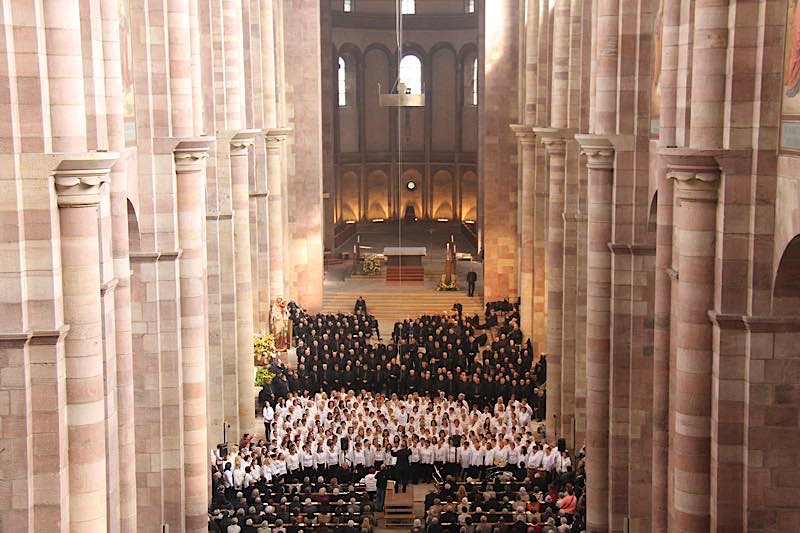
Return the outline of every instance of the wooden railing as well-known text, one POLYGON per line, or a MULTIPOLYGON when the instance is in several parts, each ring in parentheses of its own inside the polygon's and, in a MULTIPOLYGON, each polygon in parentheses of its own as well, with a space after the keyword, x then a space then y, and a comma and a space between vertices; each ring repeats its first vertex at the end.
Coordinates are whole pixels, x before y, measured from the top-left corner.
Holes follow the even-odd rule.
POLYGON ((356 224, 352 224, 340 223, 335 227, 334 232, 334 245, 336 249, 337 249, 348 240, 355 235, 356 231, 356 224))
POLYGON ((477 251, 478 247, 478 237, 476 228, 476 224, 468 224, 463 222, 459 225, 461 226, 462 235, 467 239, 470 244, 474 246, 477 251))

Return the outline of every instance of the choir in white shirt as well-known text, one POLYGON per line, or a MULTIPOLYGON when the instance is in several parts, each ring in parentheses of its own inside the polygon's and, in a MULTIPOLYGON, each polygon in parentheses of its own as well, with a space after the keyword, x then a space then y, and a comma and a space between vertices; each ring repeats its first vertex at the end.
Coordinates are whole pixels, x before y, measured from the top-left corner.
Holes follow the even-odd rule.
POLYGON ((226 458, 215 458, 222 461, 225 485, 237 489, 258 481, 324 474, 335 476, 341 467, 354 469, 356 474, 394 462, 391 451, 398 449, 404 439, 411 450, 412 478, 429 478, 435 465, 449 473, 465 472, 475 477, 485 468, 544 470, 556 473, 565 472, 570 463, 568 455, 536 442, 531 426, 533 411, 525 400, 514 400, 506 405, 500 397, 492 410, 488 407, 481 411, 471 407, 464 401, 414 396, 401 398, 369 393, 362 394, 336 392, 304 396, 291 394, 274 406, 266 406, 263 415, 268 440, 264 443, 261 456, 252 461, 234 451, 226 458))

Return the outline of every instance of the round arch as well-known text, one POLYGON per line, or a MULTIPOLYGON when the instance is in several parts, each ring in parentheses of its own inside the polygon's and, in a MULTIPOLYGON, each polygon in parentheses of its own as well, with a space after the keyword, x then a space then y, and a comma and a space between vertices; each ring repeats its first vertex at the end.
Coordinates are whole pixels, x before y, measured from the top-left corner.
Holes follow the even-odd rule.
POLYGON ((800 235, 796 235, 785 247, 778 266, 773 285, 772 311, 774 315, 783 316, 789 315, 800 316, 800 235))

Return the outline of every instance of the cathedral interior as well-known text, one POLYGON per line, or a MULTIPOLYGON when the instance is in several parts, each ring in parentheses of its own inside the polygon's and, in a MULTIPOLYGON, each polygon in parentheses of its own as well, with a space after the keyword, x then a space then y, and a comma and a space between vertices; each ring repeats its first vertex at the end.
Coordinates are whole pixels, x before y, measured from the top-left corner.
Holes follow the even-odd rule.
POLYGON ((438 311, 461 299, 470 314, 480 314, 488 302, 518 302, 520 331, 547 361, 547 437, 553 447, 560 437, 572 451, 585 447, 586 532, 764 532, 800 530, 800 300, 800 8, 795 0, 11 0, 0 3, 0 161, 0 352, 0 532, 207 532, 211 494, 209 454, 219 444, 262 430, 254 378, 253 337, 271 329, 272 304, 280 297, 314 313, 344 310, 363 292, 387 333, 401 317, 438 311), (425 247, 418 284, 355 276, 366 253, 394 246, 425 247), (455 274, 461 284, 468 270, 478 272, 478 294, 436 292, 449 242, 461 252, 455 274))

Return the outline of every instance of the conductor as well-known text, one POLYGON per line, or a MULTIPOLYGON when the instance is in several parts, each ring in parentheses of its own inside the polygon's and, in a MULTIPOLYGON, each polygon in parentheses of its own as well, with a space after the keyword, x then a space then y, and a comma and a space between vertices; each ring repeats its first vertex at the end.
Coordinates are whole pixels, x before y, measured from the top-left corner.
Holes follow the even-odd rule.
POLYGON ((410 478, 410 459, 411 451, 408 447, 407 439, 403 439, 399 449, 391 451, 391 455, 396 458, 396 463, 395 467, 397 476, 397 480, 399 491, 406 492, 408 483, 410 478))

